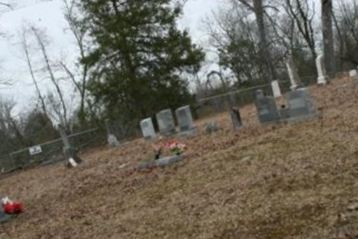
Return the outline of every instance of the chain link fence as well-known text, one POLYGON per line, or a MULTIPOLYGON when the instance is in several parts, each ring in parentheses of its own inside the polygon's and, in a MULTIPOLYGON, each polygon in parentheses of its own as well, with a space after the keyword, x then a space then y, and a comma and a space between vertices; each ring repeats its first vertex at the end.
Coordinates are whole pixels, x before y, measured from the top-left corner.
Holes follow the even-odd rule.
MULTIPOLYGON (((6 173, 21 169, 33 167, 40 165, 45 165, 52 164, 63 161, 65 159, 63 153, 63 142, 61 138, 59 138, 38 145, 22 149, 8 154, 0 157, 0 167, 1 173, 6 173)), ((71 145, 78 151, 88 148, 100 145, 105 143, 106 133, 99 129, 92 129, 69 135, 68 136, 71 145)))

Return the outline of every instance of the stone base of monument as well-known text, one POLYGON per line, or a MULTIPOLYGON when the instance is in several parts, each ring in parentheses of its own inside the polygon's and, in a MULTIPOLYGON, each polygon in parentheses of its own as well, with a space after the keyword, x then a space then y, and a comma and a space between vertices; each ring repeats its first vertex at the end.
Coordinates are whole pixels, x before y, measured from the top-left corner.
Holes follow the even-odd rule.
POLYGON ((158 167, 165 167, 174 164, 183 160, 183 156, 181 155, 172 155, 174 156, 169 156, 161 158, 157 160, 154 160, 142 162, 138 165, 137 169, 140 171, 151 169, 158 167))
POLYGON ((314 119, 318 117, 318 114, 307 114, 309 115, 304 115, 300 116, 290 117, 283 120, 282 121, 290 123, 294 123, 304 121, 310 120, 314 119))
POLYGON ((196 135, 198 131, 197 127, 195 127, 189 130, 184 131, 180 131, 177 135, 180 137, 187 138, 187 137, 191 137, 196 135))

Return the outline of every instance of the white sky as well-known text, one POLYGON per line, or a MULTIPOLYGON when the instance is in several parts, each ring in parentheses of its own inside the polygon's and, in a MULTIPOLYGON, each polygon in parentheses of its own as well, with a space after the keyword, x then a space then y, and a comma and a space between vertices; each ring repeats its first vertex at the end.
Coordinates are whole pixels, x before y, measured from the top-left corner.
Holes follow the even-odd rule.
MULTIPOLYGON (((63 5, 62 0, 18 0, 21 4, 17 5, 14 11, 7 12, 0 15, 0 32, 6 34, 6 38, 0 37, 0 78, 12 79, 14 84, 10 87, 0 88, 0 96, 12 98, 18 102, 19 106, 27 106, 32 99, 35 91, 21 50, 18 37, 22 27, 30 23, 46 29, 51 41, 50 56, 56 58, 61 58, 65 57, 69 61, 77 56, 75 53, 74 41, 70 33, 65 30, 67 25, 63 17, 62 11, 63 5)), ((224 0, 189 0, 184 9, 184 16, 179 22, 180 27, 188 29, 195 43, 200 45, 204 48, 206 48, 207 37, 202 27, 202 19, 207 16, 225 2, 224 0)), ((44 79, 40 81, 42 91, 48 91, 48 80, 44 79)), ((68 97, 73 93, 67 93, 68 97)))

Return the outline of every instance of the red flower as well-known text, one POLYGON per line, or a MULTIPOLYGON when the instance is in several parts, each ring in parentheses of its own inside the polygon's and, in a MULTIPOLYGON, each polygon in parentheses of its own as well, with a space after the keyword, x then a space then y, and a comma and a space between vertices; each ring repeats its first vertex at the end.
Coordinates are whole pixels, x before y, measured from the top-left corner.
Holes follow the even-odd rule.
POLYGON ((6 214, 19 214, 23 212, 23 205, 21 203, 17 202, 6 202, 8 203, 3 204, 3 209, 6 214))

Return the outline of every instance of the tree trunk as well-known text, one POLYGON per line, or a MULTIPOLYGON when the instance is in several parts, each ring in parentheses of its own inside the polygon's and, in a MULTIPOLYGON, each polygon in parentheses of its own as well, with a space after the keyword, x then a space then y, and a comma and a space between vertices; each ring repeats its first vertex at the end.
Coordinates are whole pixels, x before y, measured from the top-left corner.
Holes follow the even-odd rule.
POLYGON ((263 74, 267 81, 269 82, 273 81, 276 77, 276 73, 273 65, 272 62, 271 54, 267 42, 266 32, 264 20, 264 11, 263 7, 262 0, 254 0, 254 10, 256 18, 256 22, 258 27, 259 39, 259 45, 260 57, 262 61, 263 69, 263 74))
POLYGON ((335 76, 336 72, 335 56, 334 51, 334 41, 332 23, 332 16, 333 12, 332 7, 332 0, 321 0, 321 15, 323 40, 324 52, 324 59, 325 65, 328 75, 332 78, 335 76))

